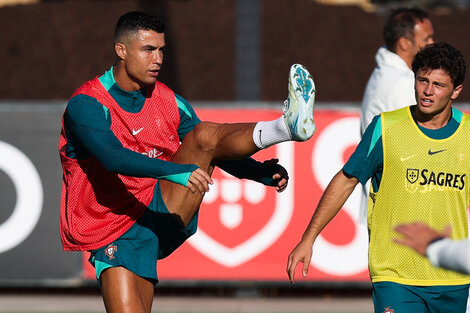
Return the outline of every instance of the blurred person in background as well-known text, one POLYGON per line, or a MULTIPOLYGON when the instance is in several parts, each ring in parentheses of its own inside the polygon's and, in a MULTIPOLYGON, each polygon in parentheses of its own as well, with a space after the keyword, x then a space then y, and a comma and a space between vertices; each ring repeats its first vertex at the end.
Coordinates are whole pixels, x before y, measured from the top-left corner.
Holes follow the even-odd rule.
POLYGON ((151 312, 155 286, 158 282, 156 260, 168 256, 196 231, 199 206, 212 181, 211 175, 216 165, 237 177, 250 179, 273 187, 280 193, 287 187, 288 175, 276 158, 261 163, 249 157, 255 152, 281 142, 294 140, 307 141, 314 133, 313 109, 315 94, 314 82, 305 67, 294 64, 289 75, 289 95, 284 107, 284 115, 273 121, 253 123, 221 124, 200 121, 187 101, 157 80, 162 66, 165 46, 164 25, 160 19, 141 12, 130 12, 121 16, 116 26, 113 40, 116 62, 109 70, 78 88, 68 102, 63 118, 59 149, 63 172, 60 225, 62 243, 64 250, 92 252, 89 261, 94 267, 107 312, 151 312))
POLYGON ((425 46, 415 57, 412 63, 412 69, 415 76, 416 105, 380 114, 373 119, 356 149, 343 168, 335 176, 326 189, 300 241, 288 257, 287 270, 290 281, 294 282, 295 269, 298 263, 303 263, 302 275, 307 276, 312 256, 313 244, 320 233, 339 211, 358 183, 364 184, 372 177, 371 202, 368 212, 369 250, 369 271, 372 283, 374 308, 376 313, 395 312, 433 313, 438 312, 465 312, 469 290, 470 277, 465 275, 433 266, 429 261, 405 246, 392 243, 396 235, 394 227, 414 220, 427 222, 432 228, 441 229, 451 223, 453 240, 461 240, 468 237, 468 226, 467 211, 470 200, 470 145, 461 144, 470 141, 470 116, 451 106, 462 91, 466 68, 464 59, 460 51, 445 42, 425 46))
MULTIPOLYGON (((361 107, 360 120, 360 130, 362 136, 373 117, 384 112, 390 111, 416 104, 414 85, 414 75, 411 69, 411 63, 417 52, 427 44, 433 43, 434 31, 428 13, 417 7, 411 8, 397 8, 391 12, 383 28, 383 36, 385 45, 379 48, 375 56, 377 66, 372 73, 366 86, 361 107)), ((360 208, 360 221, 365 220, 369 197, 370 181, 362 189, 360 208)))
POLYGON ((433 43, 434 30, 431 22, 428 13, 418 8, 398 8, 391 12, 384 26, 383 34, 385 45, 379 48, 375 56, 377 65, 370 77, 366 86, 361 107, 361 136, 373 118, 380 113, 394 110, 416 104, 414 86, 414 75, 411 69, 411 64, 414 57, 419 50, 428 44, 433 43))

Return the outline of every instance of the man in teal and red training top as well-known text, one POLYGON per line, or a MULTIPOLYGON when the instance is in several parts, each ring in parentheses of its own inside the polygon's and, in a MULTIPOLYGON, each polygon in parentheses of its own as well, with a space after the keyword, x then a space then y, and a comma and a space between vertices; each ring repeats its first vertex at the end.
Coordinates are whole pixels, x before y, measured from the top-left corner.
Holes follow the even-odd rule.
POLYGON ((64 114, 59 148, 63 171, 63 185, 61 203, 61 239, 65 250, 91 251, 90 262, 95 268, 107 312, 150 312, 157 278, 156 265, 158 259, 168 256, 196 231, 199 206, 212 181, 211 176, 215 165, 240 178, 247 178, 272 186, 280 193, 287 187, 288 173, 273 159, 260 163, 248 157, 255 152, 281 142, 290 140, 307 141, 314 133, 313 109, 315 93, 314 82, 305 67, 297 64, 292 66, 289 78, 289 95, 284 108, 284 115, 273 121, 237 124, 219 124, 200 121, 189 104, 157 79, 162 66, 165 43, 163 22, 159 19, 140 12, 130 12, 120 18, 115 29, 114 46, 117 61, 107 72, 79 87, 70 100, 64 114))

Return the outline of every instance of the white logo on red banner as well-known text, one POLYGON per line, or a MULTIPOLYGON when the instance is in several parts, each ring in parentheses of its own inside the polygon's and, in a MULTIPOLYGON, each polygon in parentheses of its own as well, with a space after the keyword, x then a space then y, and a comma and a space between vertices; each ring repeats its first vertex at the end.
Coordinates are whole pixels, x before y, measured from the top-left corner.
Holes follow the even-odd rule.
MULTIPOLYGON (((322 188, 326 189, 331 179, 344 165, 343 155, 345 150, 351 146, 355 146, 360 141, 359 118, 355 117, 347 117, 335 121, 327 126, 321 133, 317 140, 312 156, 312 167, 316 179, 322 188)), ((367 269, 368 259, 367 260, 368 237, 366 225, 355 223, 356 230, 354 238, 346 245, 336 245, 331 243, 323 238, 322 233, 318 236, 314 245, 314 253, 311 264, 324 272, 335 275, 351 275, 359 273, 367 269)), ((349 215, 353 221, 358 221, 361 189, 359 184, 341 209, 349 215)))
MULTIPOLYGON (((276 199, 275 208, 273 214, 267 223, 257 232, 245 241, 233 247, 229 247, 223 244, 215 238, 210 236, 200 227, 194 236, 189 239, 189 244, 206 256, 216 262, 227 267, 236 267, 248 261, 261 253, 271 246, 283 233, 291 218, 293 211, 293 206, 294 202, 293 195, 294 186, 293 167, 293 142, 287 142, 277 146, 277 156, 290 174, 290 178, 289 187, 282 193, 276 194, 276 199)), ((219 217, 222 224, 228 228, 233 228, 237 226, 241 223, 243 218, 242 209, 236 202, 243 196, 248 201, 254 204, 259 204, 266 193, 265 187, 253 182, 243 182, 245 188, 242 187, 242 183, 237 179, 226 177, 221 181, 217 181, 211 191, 205 195, 204 202, 207 204, 213 202, 217 197, 221 197, 224 202, 219 208, 220 212, 219 217)))
POLYGON ((43 202, 43 192, 42 183, 38 173, 35 167, 28 157, 21 151, 12 145, 0 140, 0 169, 4 171, 12 181, 16 191, 17 200, 13 212, 9 218, 0 225, 0 236, 1 240, 0 247, 0 253, 13 249, 26 239, 34 229, 38 222, 41 214, 43 202))

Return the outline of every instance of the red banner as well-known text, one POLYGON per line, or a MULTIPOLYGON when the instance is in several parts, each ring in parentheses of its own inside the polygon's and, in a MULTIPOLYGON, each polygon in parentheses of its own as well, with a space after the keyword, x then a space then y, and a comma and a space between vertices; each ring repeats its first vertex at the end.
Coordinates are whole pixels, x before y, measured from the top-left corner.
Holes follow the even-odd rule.
MULTIPOLYGON (((331 110, 316 110, 315 117, 317 131, 312 139, 303 143, 287 142, 259 152, 252 157, 261 161, 276 157, 289 172, 290 180, 288 188, 282 193, 276 193, 273 189, 251 181, 237 179, 216 168, 213 175, 214 184, 206 195, 200 209, 198 232, 168 258, 158 261, 158 276, 162 280, 287 280, 285 269, 288 255, 299 240, 322 194, 330 180, 342 167, 349 156, 354 150, 360 138, 358 112, 331 110)), ((357 187, 341 211, 325 229, 317 240, 307 280, 326 281, 367 281, 367 232, 365 224, 358 223, 360 191, 357 187)), ((280 110, 246 109, 197 109, 197 114, 203 120, 219 122, 242 122, 270 120, 280 117, 280 110)), ((85 277, 94 279, 94 270, 85 262, 85 277)), ((297 268, 297 280, 301 280, 301 269, 297 268)))

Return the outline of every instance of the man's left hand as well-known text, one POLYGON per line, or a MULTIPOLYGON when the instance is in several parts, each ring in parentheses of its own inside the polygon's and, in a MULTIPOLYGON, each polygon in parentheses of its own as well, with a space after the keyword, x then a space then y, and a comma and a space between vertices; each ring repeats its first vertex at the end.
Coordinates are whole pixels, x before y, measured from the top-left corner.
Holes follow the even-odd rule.
POLYGON ((278 163, 280 159, 276 159, 272 158, 274 159, 267 160, 263 162, 263 164, 273 168, 275 172, 272 176, 272 178, 276 183, 274 186, 277 192, 281 192, 285 190, 288 184, 289 177, 286 169, 278 163))

